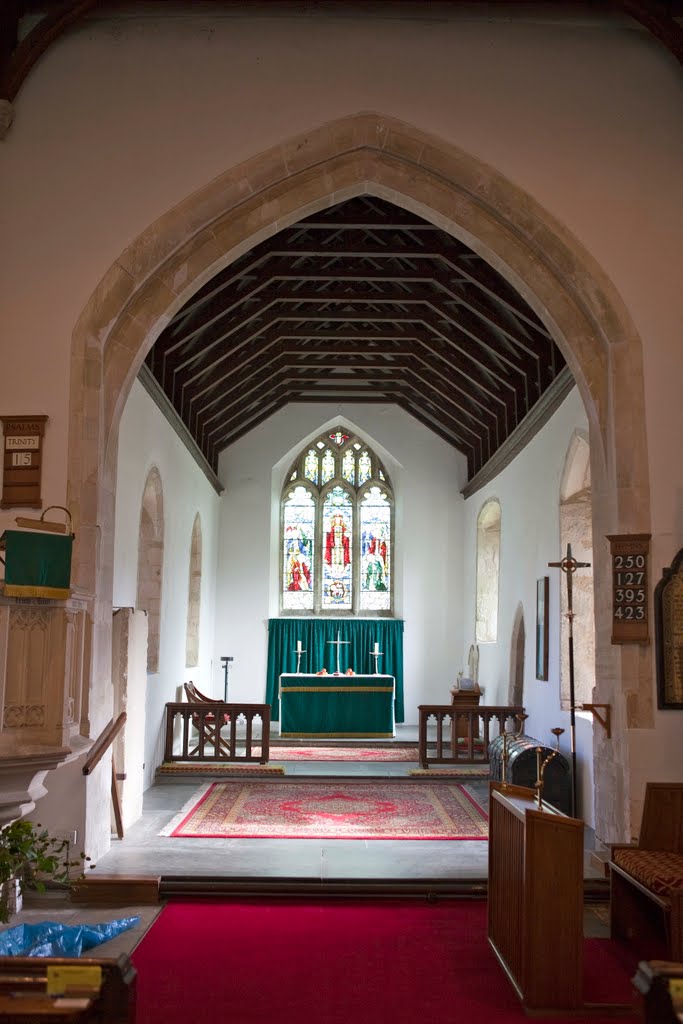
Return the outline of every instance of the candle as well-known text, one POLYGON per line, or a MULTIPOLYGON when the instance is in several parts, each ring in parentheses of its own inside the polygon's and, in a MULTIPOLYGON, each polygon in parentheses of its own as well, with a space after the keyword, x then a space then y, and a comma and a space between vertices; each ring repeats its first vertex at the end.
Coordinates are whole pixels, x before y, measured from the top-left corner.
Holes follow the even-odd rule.
POLYGON ((300 653, 302 650, 302 644, 301 640, 297 640, 297 648, 296 646, 297 653, 300 653))
POLYGON ((376 642, 374 644, 374 653, 379 653, 379 644, 380 643, 376 642))

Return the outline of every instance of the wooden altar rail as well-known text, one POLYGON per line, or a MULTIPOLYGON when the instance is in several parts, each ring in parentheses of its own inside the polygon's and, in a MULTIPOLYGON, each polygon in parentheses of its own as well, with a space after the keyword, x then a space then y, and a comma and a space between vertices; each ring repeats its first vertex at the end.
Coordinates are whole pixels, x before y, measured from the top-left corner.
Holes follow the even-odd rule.
POLYGON ((468 708, 447 705, 419 705, 419 762, 422 768, 428 768, 430 764, 489 764, 488 746, 491 740, 491 723, 495 722, 499 725, 497 735, 505 731, 508 721, 514 723, 513 731, 517 732, 521 727, 516 717, 524 712, 523 706, 474 706, 468 708), (436 720, 436 754, 428 753, 427 727, 431 718, 436 720), (444 736, 444 723, 450 723, 450 735, 444 736))
POLYGON ((168 762, 175 761, 195 761, 213 763, 234 762, 255 762, 266 764, 269 759, 271 705, 267 704, 226 703, 222 702, 193 704, 182 702, 168 702, 166 706, 166 730, 164 760, 168 762), (255 719, 261 719, 261 736, 255 739, 252 733, 255 719), (179 716, 181 720, 180 740, 174 743, 175 722, 179 716), (238 736, 238 724, 240 719, 244 719, 246 730, 244 736, 238 736), (212 742, 216 735, 216 723, 218 723, 218 743, 212 742))

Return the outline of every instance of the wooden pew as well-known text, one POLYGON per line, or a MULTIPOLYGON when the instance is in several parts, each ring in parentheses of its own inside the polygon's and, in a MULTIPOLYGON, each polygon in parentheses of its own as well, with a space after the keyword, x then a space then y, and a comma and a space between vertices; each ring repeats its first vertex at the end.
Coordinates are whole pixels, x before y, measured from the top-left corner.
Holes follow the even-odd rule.
POLYGON ((128 956, 122 954, 118 959, 33 957, 0 957, 0 1019, 6 1024, 34 1024, 60 1021, 64 1024, 92 1024, 97 1021, 112 1024, 135 1024, 135 993, 137 974, 128 956), (68 978, 68 972, 84 967, 100 968, 101 984, 92 990, 80 989, 76 981, 74 990, 67 989, 63 996, 48 994, 48 977, 51 970, 60 969, 68 978))
POLYGON ((611 933, 613 938, 625 938, 643 947, 656 946, 658 940, 664 943, 666 957, 672 961, 683 961, 683 783, 647 783, 641 827, 637 845, 613 845, 609 864, 611 933))
POLYGON ((683 963, 656 961, 642 961, 633 980, 633 985, 642 997, 643 1012, 642 1017, 643 1024, 678 1024, 683 1018, 683 963))

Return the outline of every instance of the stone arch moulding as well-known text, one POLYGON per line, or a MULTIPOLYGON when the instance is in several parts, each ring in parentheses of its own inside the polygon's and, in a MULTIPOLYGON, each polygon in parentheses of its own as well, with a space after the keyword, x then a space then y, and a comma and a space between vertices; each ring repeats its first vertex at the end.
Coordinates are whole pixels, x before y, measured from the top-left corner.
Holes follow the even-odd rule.
MULTIPOLYGON (((126 398, 144 357, 171 316, 201 284, 253 245, 306 215, 360 194, 375 194, 413 211, 464 241, 501 272, 535 309, 561 348, 581 392, 590 426, 591 474, 595 491, 594 529, 599 537, 611 532, 648 532, 650 519, 641 342, 625 306, 609 279, 575 237, 528 194, 481 160, 446 141, 395 119, 368 111, 332 121, 249 159, 203 187, 144 230, 112 265, 80 315, 73 334, 68 489, 78 540, 73 563, 78 580, 102 602, 110 602, 113 554, 113 521, 118 423, 126 398)), ((646 679, 633 677, 620 683, 633 705, 646 698, 652 669, 646 679)), ((612 666, 612 687, 616 678, 617 654, 608 648, 609 622, 601 624, 605 658, 612 666)), ((106 667, 107 639, 103 637, 103 655, 94 662, 106 667)), ((108 616, 98 616, 106 631, 108 616)))

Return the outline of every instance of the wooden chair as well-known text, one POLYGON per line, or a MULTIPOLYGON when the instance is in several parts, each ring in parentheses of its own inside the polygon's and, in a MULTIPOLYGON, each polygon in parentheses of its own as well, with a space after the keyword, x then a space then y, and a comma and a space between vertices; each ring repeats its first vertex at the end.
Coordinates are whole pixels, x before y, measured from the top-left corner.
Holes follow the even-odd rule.
MULTIPOLYGON (((213 712, 193 713, 192 720, 193 724, 200 738, 194 748, 189 751, 190 757, 198 753, 201 743, 202 736, 204 746, 209 745, 216 749, 218 740, 218 749, 228 755, 230 754, 230 745, 220 734, 220 728, 230 722, 230 716, 226 713, 221 714, 219 724, 213 712)), ((221 702, 203 695, 195 686, 191 680, 183 685, 189 703, 196 705, 215 705, 221 702)))
POLYGON ((612 938, 623 937, 641 944, 665 940, 667 957, 673 961, 683 961, 683 783, 647 783, 640 834, 636 845, 613 845, 610 863, 610 913, 612 938))

